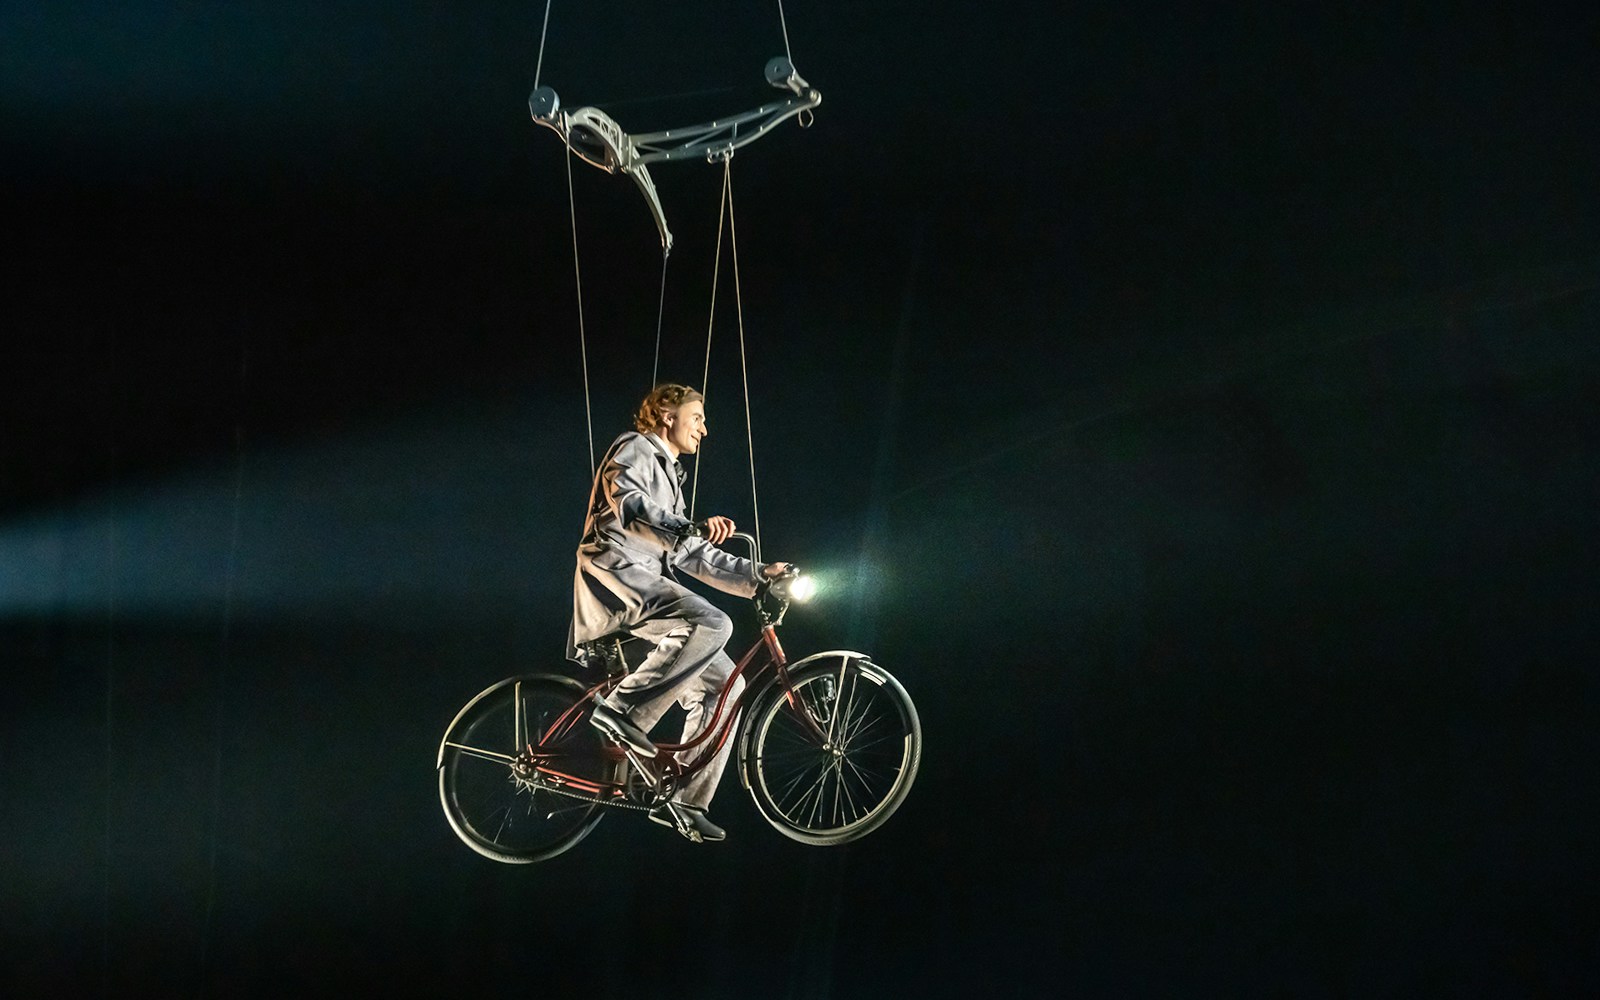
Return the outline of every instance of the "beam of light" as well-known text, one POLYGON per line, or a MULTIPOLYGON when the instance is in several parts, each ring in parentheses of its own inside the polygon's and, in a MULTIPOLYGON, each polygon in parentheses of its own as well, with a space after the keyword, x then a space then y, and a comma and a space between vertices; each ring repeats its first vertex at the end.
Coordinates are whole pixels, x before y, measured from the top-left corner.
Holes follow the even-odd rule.
POLYGON ((796 603, 835 609, 848 605, 852 610, 872 609, 875 614, 889 597, 890 575, 880 561, 868 555, 855 553, 848 555, 840 554, 833 560, 825 560, 822 569, 807 569, 787 585, 788 597, 796 603))
MULTIPOLYGON (((513 415, 461 404, 333 439, 269 450, 245 447, 242 469, 231 455, 156 479, 130 481, 0 524, 0 620, 58 616, 85 618, 104 615, 109 595, 114 595, 119 618, 210 623, 225 604, 237 622, 339 621, 418 627, 515 622, 564 627, 571 610, 572 566, 589 478, 577 408, 563 398, 518 405, 513 415)), ((891 547, 872 552, 841 551, 822 556, 822 569, 809 569, 812 606, 850 605, 876 614, 891 599, 889 562, 904 567, 914 555, 891 547)), ((773 510, 781 520, 811 515, 779 504, 773 510)))
POLYGON ((419 417, 386 430, 269 453, 247 453, 242 478, 230 458, 151 482, 127 483, 0 526, 0 618, 48 614, 91 615, 104 610, 107 593, 115 592, 119 612, 158 620, 212 616, 229 593, 229 552, 238 515, 238 551, 233 563, 232 600, 239 617, 394 618, 421 611, 445 619, 482 619, 535 614, 560 620, 570 613, 572 552, 581 524, 581 498, 587 491, 587 470, 563 447, 571 442, 540 428, 563 423, 557 399, 544 414, 527 407, 513 420, 487 414, 419 417), (572 511, 566 519, 545 512, 572 511))

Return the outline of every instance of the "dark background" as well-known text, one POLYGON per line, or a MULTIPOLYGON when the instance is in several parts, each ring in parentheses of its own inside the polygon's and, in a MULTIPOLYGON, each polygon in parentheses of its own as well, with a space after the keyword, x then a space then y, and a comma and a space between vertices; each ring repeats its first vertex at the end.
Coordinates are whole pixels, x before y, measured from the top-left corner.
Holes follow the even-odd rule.
MULTIPOLYGON (((6 279, 0 350, 0 646, 8 689, 0 748, 0 984, 9 995, 229 996, 415 989, 430 994, 759 997, 1158 995, 1568 995, 1596 979, 1595 641, 1600 273, 1600 19, 1589 4, 1318 11, 1283 5, 792 3, 786 5, 795 65, 825 95, 810 131, 789 123, 732 161, 750 410, 764 551, 823 573, 828 590, 784 627, 789 651, 869 649, 917 699, 927 747, 914 794, 884 829, 845 848, 803 848, 766 826, 732 777, 715 804, 730 841, 698 849, 634 817, 612 817, 567 856, 519 869, 482 860, 455 839, 438 808, 432 757, 456 708, 501 676, 559 667, 588 469, 584 352, 597 448, 611 439, 650 380, 661 269, 653 223, 630 181, 574 165, 585 335, 580 348, 564 151, 525 111, 539 55, 542 4, 8 4, 0 18, 6 279)), ((640 132, 700 120, 767 99, 760 67, 785 47, 775 4, 556 3, 539 80, 640 132)), ((701 383, 721 170, 683 163, 652 171, 678 241, 666 275, 662 377, 701 383)), ((754 527, 736 304, 724 246, 707 391, 711 422, 698 503, 754 527)))

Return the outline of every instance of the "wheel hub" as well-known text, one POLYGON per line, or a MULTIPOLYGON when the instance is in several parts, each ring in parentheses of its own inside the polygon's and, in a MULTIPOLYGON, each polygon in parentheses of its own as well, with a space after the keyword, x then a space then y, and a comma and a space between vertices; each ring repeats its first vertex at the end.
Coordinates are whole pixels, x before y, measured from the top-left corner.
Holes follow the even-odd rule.
POLYGON ((510 765, 511 777, 514 783, 524 790, 531 791, 535 789, 560 784, 559 780, 543 773, 539 770, 535 759, 529 752, 525 751, 515 758, 510 765))

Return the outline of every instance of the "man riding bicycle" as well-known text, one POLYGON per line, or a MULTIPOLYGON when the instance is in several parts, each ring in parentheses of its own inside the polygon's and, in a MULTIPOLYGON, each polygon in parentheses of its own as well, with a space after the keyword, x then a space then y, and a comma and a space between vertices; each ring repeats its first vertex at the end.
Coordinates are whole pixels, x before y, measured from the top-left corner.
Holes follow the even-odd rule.
MULTIPOLYGON (((659 752, 647 734, 675 700, 687 711, 682 742, 688 742, 713 720, 720 692, 735 667, 723 649, 733 629, 728 615, 675 579, 676 569, 729 594, 753 597, 760 577, 773 578, 787 571, 787 563, 758 564, 716 548, 737 529, 732 520, 717 515, 696 526, 684 513, 682 454, 696 454, 707 432, 703 395, 686 386, 668 383, 653 388, 635 415, 635 429, 616 438, 600 464, 593 485, 575 573, 574 612, 568 643, 568 657, 583 662, 585 644, 620 630, 655 643, 655 648, 605 699, 595 698, 592 725, 646 759, 659 752)), ((667 802, 649 812, 652 819, 696 842, 724 840, 726 833, 705 814, 733 747, 731 740, 667 802)), ((741 677, 729 692, 727 705, 734 705, 744 684, 741 677)))

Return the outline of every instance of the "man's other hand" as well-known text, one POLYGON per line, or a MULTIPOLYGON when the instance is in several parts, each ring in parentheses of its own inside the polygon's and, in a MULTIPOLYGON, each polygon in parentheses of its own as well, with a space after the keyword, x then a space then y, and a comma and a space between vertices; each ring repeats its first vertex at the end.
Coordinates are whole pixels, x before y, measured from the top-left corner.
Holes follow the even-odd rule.
POLYGON ((736 525, 731 519, 721 516, 712 516, 703 521, 704 537, 711 543, 719 546, 731 536, 736 531, 736 525))
POLYGON ((764 567, 763 571, 763 576, 770 580, 779 577, 788 571, 790 567, 789 563, 781 562, 775 562, 764 567))

